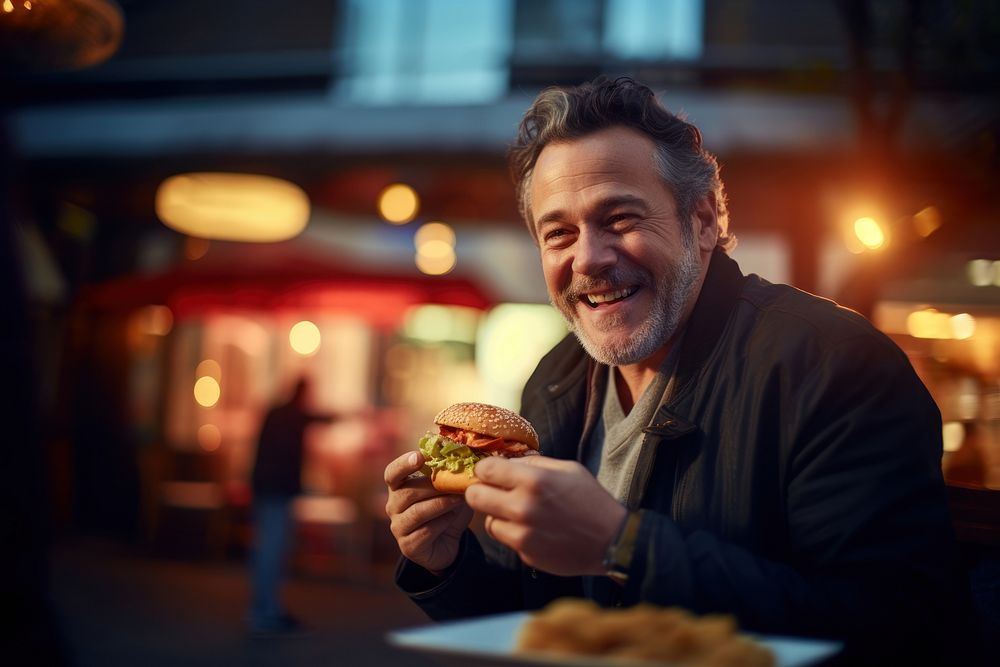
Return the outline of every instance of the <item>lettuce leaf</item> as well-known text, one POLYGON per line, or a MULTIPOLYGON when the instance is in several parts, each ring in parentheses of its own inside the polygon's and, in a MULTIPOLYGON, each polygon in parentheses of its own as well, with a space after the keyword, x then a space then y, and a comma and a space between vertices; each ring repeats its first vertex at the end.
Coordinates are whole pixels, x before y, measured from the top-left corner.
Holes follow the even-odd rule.
POLYGON ((437 469, 445 469, 455 473, 465 470, 470 477, 472 477, 475 463, 483 457, 467 446, 437 434, 428 433, 419 440, 419 448, 425 459, 425 474, 437 469))

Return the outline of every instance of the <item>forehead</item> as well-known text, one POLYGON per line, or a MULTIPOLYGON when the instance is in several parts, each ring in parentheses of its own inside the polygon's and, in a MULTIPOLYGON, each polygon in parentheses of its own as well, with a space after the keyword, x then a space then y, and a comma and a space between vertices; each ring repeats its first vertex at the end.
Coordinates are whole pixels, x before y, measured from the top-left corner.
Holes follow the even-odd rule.
POLYGON ((667 191, 655 168, 655 144, 649 137, 635 130, 623 127, 614 127, 576 139, 549 144, 540 153, 533 172, 531 187, 533 214, 537 220, 541 208, 563 204, 566 197, 601 196, 626 192, 640 196, 657 196, 667 191))

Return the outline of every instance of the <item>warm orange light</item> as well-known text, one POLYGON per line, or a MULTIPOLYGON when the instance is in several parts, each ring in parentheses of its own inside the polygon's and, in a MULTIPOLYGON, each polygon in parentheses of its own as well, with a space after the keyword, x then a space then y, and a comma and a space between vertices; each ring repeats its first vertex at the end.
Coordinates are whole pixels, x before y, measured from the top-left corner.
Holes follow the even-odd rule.
POLYGON ((203 376, 198 378, 194 386, 194 396, 197 403, 202 406, 208 408, 213 407, 219 400, 221 393, 221 389, 218 381, 211 377, 207 376, 203 376))
POLYGON ((966 340, 973 337, 976 327, 976 322, 974 317, 967 313, 960 313, 949 318, 949 323, 953 337, 957 340, 966 340))
POLYGON ((193 261, 200 259, 206 255, 210 246, 210 241, 206 239, 190 236, 185 239, 184 246, 184 254, 187 259, 193 261))
POLYGON ((199 363, 196 369, 195 377, 204 377, 206 376, 214 379, 219 383, 221 380, 221 366, 217 361, 210 359, 205 359, 199 363))
POLYGON ((295 237, 305 228, 310 216, 310 202, 304 191, 296 185, 278 178, 248 174, 202 172, 178 175, 167 178, 159 187, 156 195, 155 208, 158 217, 168 226, 184 234, 206 239, 259 242, 272 242, 285 240, 295 237))
POLYGON ((404 224, 414 219, 419 208, 419 199, 415 191, 410 186, 403 184, 392 184, 384 189, 379 196, 378 203, 378 209, 381 216, 387 221, 394 224, 404 224))
POLYGON ((876 250, 882 248, 886 242, 886 235, 882 227, 874 218, 868 217, 860 217, 854 223, 854 233, 858 240, 867 248, 871 250, 876 250))
POLYGON ((427 275, 445 275, 455 267, 457 260, 453 249, 442 241, 436 241, 423 245, 414 258, 418 270, 427 275))
POLYGON ((925 238, 929 236, 942 226, 942 217, 940 212, 935 206, 928 206, 916 213, 913 217, 914 230, 921 236, 925 238))
POLYGON ((289 334, 289 342, 293 350, 299 354, 305 356, 311 356, 316 353, 321 343, 321 334, 318 327, 312 322, 307 320, 302 320, 291 327, 289 334))
POLYGON ((993 285, 1000 286, 1000 261, 985 259, 973 259, 968 262, 966 269, 969 282, 973 285, 979 287, 985 287, 993 285))
POLYGON ((431 260, 442 260, 446 258, 454 258, 455 254, 453 246, 442 240, 432 240, 424 243, 417 248, 417 253, 431 260))
POLYGON ((953 452, 958 451, 961 447, 965 438, 965 428, 962 422, 945 422, 942 426, 943 449, 947 452, 953 452))
POLYGON ((3 6, 3 10, 7 13, 11 13, 14 9, 13 3, 9 0, 4 0, 3 6))
POLYGON ((448 225, 442 222, 429 222, 419 227, 416 232, 414 238, 414 245, 419 250, 421 246, 431 242, 443 242, 449 246, 454 247, 456 242, 456 236, 454 230, 448 225))
POLYGON ((197 439, 200 447, 204 450, 209 452, 217 450, 220 447, 222 438, 220 429, 213 424, 204 424, 198 428, 197 439))
POLYGON ((456 239, 454 230, 447 224, 440 222, 431 222, 421 226, 415 234, 414 241, 416 252, 415 260, 418 270, 429 275, 442 275, 451 271, 456 263, 455 245, 456 239))
POLYGON ((934 309, 929 308, 910 313, 907 318, 907 331, 912 337, 930 339, 947 339, 951 337, 951 333, 947 314, 941 313, 934 309))
POLYGON ((137 320, 140 330, 145 334, 157 336, 164 336, 168 334, 172 328, 173 320, 173 315, 171 311, 168 307, 161 305, 152 305, 141 308, 137 315, 137 320))
POLYGON ((940 312, 933 308, 926 308, 910 313, 907 318, 907 333, 916 338, 947 340, 966 340, 974 336, 976 325, 975 318, 967 313, 952 315, 940 312))

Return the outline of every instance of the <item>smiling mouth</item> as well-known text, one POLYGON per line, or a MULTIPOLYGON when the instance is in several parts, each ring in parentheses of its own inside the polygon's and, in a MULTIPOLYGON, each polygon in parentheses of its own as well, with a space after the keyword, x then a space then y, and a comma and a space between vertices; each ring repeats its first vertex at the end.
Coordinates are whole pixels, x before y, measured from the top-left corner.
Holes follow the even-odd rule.
POLYGON ((607 292, 599 294, 586 294, 582 300, 586 304, 593 309, 603 305, 607 305, 615 303, 625 299, 631 296, 638 291, 638 287, 631 287, 611 292, 607 292))

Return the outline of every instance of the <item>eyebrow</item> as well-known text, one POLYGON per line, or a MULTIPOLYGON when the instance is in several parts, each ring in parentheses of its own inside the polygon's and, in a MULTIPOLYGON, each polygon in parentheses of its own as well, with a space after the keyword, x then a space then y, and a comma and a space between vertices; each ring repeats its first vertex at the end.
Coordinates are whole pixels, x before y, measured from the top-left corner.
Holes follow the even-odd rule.
MULTIPOLYGON (((637 205, 641 207, 645 210, 647 203, 645 199, 634 195, 623 194, 608 196, 597 202, 595 208, 600 211, 606 211, 620 206, 629 205, 637 205)), ((540 230, 546 224, 553 222, 557 222, 563 218, 565 214, 561 208, 544 213, 535 223, 540 230)))

